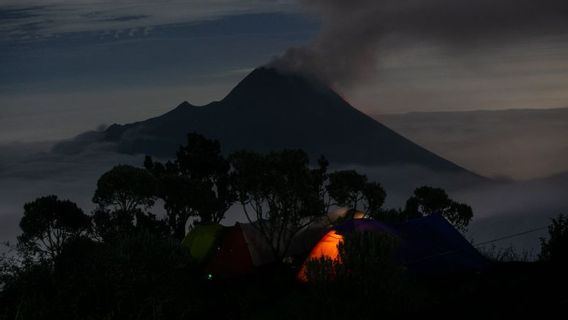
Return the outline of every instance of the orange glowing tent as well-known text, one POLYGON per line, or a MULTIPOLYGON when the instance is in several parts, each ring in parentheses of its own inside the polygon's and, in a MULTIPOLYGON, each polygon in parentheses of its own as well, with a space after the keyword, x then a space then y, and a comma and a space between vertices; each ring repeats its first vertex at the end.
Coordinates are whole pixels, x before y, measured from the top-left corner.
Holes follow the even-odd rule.
MULTIPOLYGON (((337 233, 336 230, 332 229, 323 236, 321 240, 317 243, 310 253, 306 259, 306 261, 310 261, 320 259, 326 257, 332 260, 336 260, 339 259, 339 255, 338 246, 343 240, 343 236, 337 233)), ((307 281, 307 267, 305 262, 301 268, 298 274, 298 279, 302 281, 307 281)))
POLYGON ((327 258, 333 261, 337 261, 340 259, 338 246, 343 240, 343 234, 350 232, 382 232, 394 235, 397 233, 392 228, 378 221, 371 219, 365 219, 364 216, 356 217, 355 216, 358 212, 354 211, 352 214, 352 218, 334 227, 323 236, 319 242, 314 247, 302 265, 297 276, 298 280, 305 282, 308 282, 307 273, 307 262, 323 258, 327 258))
POLYGON ((395 225, 388 225, 372 219, 354 219, 335 226, 317 243, 303 264, 297 276, 298 280, 307 282, 307 263, 312 260, 316 260, 325 257, 340 262, 339 251, 337 247, 343 240, 343 236, 353 232, 376 232, 389 234, 399 239, 400 244, 395 253, 395 258, 411 272, 418 275, 432 275, 475 272, 485 269, 488 265, 488 261, 442 216, 438 214, 433 214, 428 216, 414 219, 395 225))

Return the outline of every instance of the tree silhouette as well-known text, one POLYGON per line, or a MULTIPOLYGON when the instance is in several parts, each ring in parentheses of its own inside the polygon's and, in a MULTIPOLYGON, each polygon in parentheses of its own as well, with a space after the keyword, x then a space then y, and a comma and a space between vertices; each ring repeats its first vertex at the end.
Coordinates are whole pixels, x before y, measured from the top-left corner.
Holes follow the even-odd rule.
POLYGON ((182 239, 185 235, 186 225, 190 217, 199 217, 199 223, 219 223, 224 217, 226 212, 235 201, 235 195, 232 189, 229 171, 230 167, 228 161, 222 156, 219 141, 209 140, 198 134, 190 133, 187 138, 187 145, 179 148, 175 161, 169 161, 164 164, 158 162, 147 156, 144 163, 146 168, 158 181, 157 196, 164 201, 164 207, 167 213, 167 222, 175 238, 182 239))
POLYGON ((355 210, 363 210, 367 215, 372 214, 376 214, 382 206, 386 197, 386 192, 379 183, 373 182, 368 182, 366 176, 358 173, 353 170, 348 170, 344 171, 339 171, 329 174, 329 183, 326 188, 331 198, 335 201, 335 205, 346 207, 355 210))
POLYGON ((196 133, 189 133, 187 139, 187 145, 180 147, 176 155, 176 162, 179 172, 183 175, 194 181, 198 188, 205 191, 200 196, 210 196, 205 198, 201 207, 200 217, 203 222, 211 222, 218 223, 223 219, 226 212, 236 199, 231 186, 229 173, 230 167, 229 162, 222 156, 221 152, 220 143, 216 140, 210 140, 196 133))
POLYGON ((272 152, 265 155, 253 152, 245 151, 237 152, 230 157, 234 172, 235 189, 247 219, 264 237, 278 262, 285 257, 293 239, 298 232, 326 213, 327 208, 323 194, 323 184, 326 178, 327 161, 319 160, 319 168, 310 170, 307 154, 300 150, 285 150, 278 152, 272 152))
POLYGON ((128 165, 118 165, 102 175, 98 180, 93 202, 104 208, 111 209, 112 211, 131 212, 138 208, 146 209, 154 205, 155 197, 155 180, 146 170, 128 165))
POLYGON ((130 234, 135 230, 134 221, 134 216, 131 212, 119 211, 111 211, 100 207, 93 211, 91 218, 92 222, 92 235, 97 239, 108 242, 112 240, 121 234, 130 234))
POLYGON ((122 233, 129 233, 143 228, 156 231, 160 229, 161 222, 159 221, 147 210, 153 206, 156 198, 156 181, 152 175, 144 169, 135 167, 128 165, 118 165, 102 175, 97 182, 97 188, 92 201, 99 205, 93 214, 93 231, 95 235, 101 239, 109 240, 122 233))
POLYGON ((66 242, 83 234, 90 227, 90 220, 76 204, 68 200, 60 200, 54 195, 42 197, 24 205, 24 214, 20 222, 20 226, 22 233, 18 238, 18 245, 20 249, 31 255, 37 255, 41 258, 48 257, 51 261, 60 254, 63 247, 66 242))
POLYGON ((413 196, 407 200, 404 212, 407 218, 413 218, 430 215, 434 213, 438 213, 445 217, 449 222, 462 231, 466 229, 473 216, 473 212, 471 207, 465 204, 459 203, 451 199, 443 189, 424 186, 419 188, 415 189, 413 196))
POLYGON ((559 215, 557 218, 553 219, 551 224, 548 228, 549 235, 548 239, 541 238, 541 249, 540 260, 547 261, 564 266, 568 265, 568 217, 564 215, 559 215))
POLYGON ((117 211, 106 210, 103 208, 97 208, 93 213, 91 217, 92 223, 92 230, 91 232, 95 239, 101 240, 107 242, 113 241, 125 234, 130 234, 140 232, 145 232, 157 237, 166 238, 169 236, 169 231, 165 221, 159 219, 152 213, 143 211, 139 208, 126 212, 121 210, 117 211))
POLYGON ((329 184, 327 188, 330 196, 335 200, 335 204, 341 206, 348 207, 352 209, 358 210, 363 200, 363 190, 367 181, 367 176, 359 174, 353 170, 349 170, 347 171, 342 171, 334 172, 329 174, 329 184))
POLYGON ((363 195, 366 203, 365 210, 367 214, 375 213, 380 211, 385 201, 386 197, 386 192, 382 186, 382 185, 376 182, 368 182, 365 186, 363 190, 363 195))

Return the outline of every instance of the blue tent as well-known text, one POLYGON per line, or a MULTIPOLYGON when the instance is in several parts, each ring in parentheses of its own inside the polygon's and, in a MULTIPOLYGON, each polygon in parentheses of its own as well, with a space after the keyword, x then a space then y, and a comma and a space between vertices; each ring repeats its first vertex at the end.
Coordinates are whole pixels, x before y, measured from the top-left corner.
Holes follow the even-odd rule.
POLYGON ((464 238, 462 234, 453 227, 445 218, 438 214, 434 214, 413 220, 394 226, 401 240, 399 252, 400 257, 409 270, 416 273, 433 275, 441 274, 471 272, 480 271, 488 267, 489 262, 464 238))
MULTIPOLYGON (((333 259, 337 258, 337 245, 345 235, 355 232, 375 232, 389 234, 399 240, 399 247, 394 258, 406 267, 412 274, 433 276, 482 271, 489 266, 489 262, 443 217, 437 213, 428 216, 415 219, 399 224, 390 225, 371 219, 359 219, 349 220, 332 228, 316 245, 306 260, 327 256, 333 259)), ((301 270, 300 279, 304 275, 301 270)))

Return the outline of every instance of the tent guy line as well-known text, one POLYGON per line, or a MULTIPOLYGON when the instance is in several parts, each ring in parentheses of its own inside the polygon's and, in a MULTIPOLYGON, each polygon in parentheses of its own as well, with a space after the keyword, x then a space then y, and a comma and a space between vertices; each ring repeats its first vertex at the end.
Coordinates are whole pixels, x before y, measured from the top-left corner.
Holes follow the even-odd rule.
MULTIPOLYGON (((475 244, 473 244, 473 247, 480 247, 489 244, 517 237, 528 234, 547 229, 548 225, 543 227, 540 227, 509 235, 475 244)), ((455 254, 459 253, 463 251, 463 249, 458 250, 453 250, 430 256, 411 262, 406 265, 410 265, 417 264, 429 259, 441 256, 455 254)))
POLYGON ((521 232, 502 237, 491 240, 478 243, 472 246, 477 247, 496 242, 513 238, 524 235, 543 230, 548 229, 548 226, 544 226, 542 227, 536 228, 521 232))

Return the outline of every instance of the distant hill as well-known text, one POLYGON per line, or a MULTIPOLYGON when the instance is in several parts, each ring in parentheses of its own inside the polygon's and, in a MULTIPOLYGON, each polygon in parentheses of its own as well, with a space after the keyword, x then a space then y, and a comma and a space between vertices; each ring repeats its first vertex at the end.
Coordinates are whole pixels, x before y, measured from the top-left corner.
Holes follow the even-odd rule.
MULTIPOLYGON (((179 145, 184 143, 186 134, 193 131, 218 140, 226 152, 242 149, 265 151, 286 148, 302 148, 315 158, 324 155, 335 164, 356 164, 365 166, 414 165, 437 171, 470 174, 467 170, 419 146, 354 108, 331 89, 323 84, 297 75, 287 74, 268 68, 258 68, 251 73, 234 88, 223 100, 203 106, 194 106, 186 101, 166 114, 140 122, 122 125, 114 124, 105 131, 88 137, 88 141, 107 142, 114 144, 119 152, 133 154, 139 153, 165 157, 173 156, 179 145)), ((61 151, 70 150, 74 142, 68 142, 56 146, 61 151)), ((80 147, 85 144, 84 137, 78 139, 80 147)))

